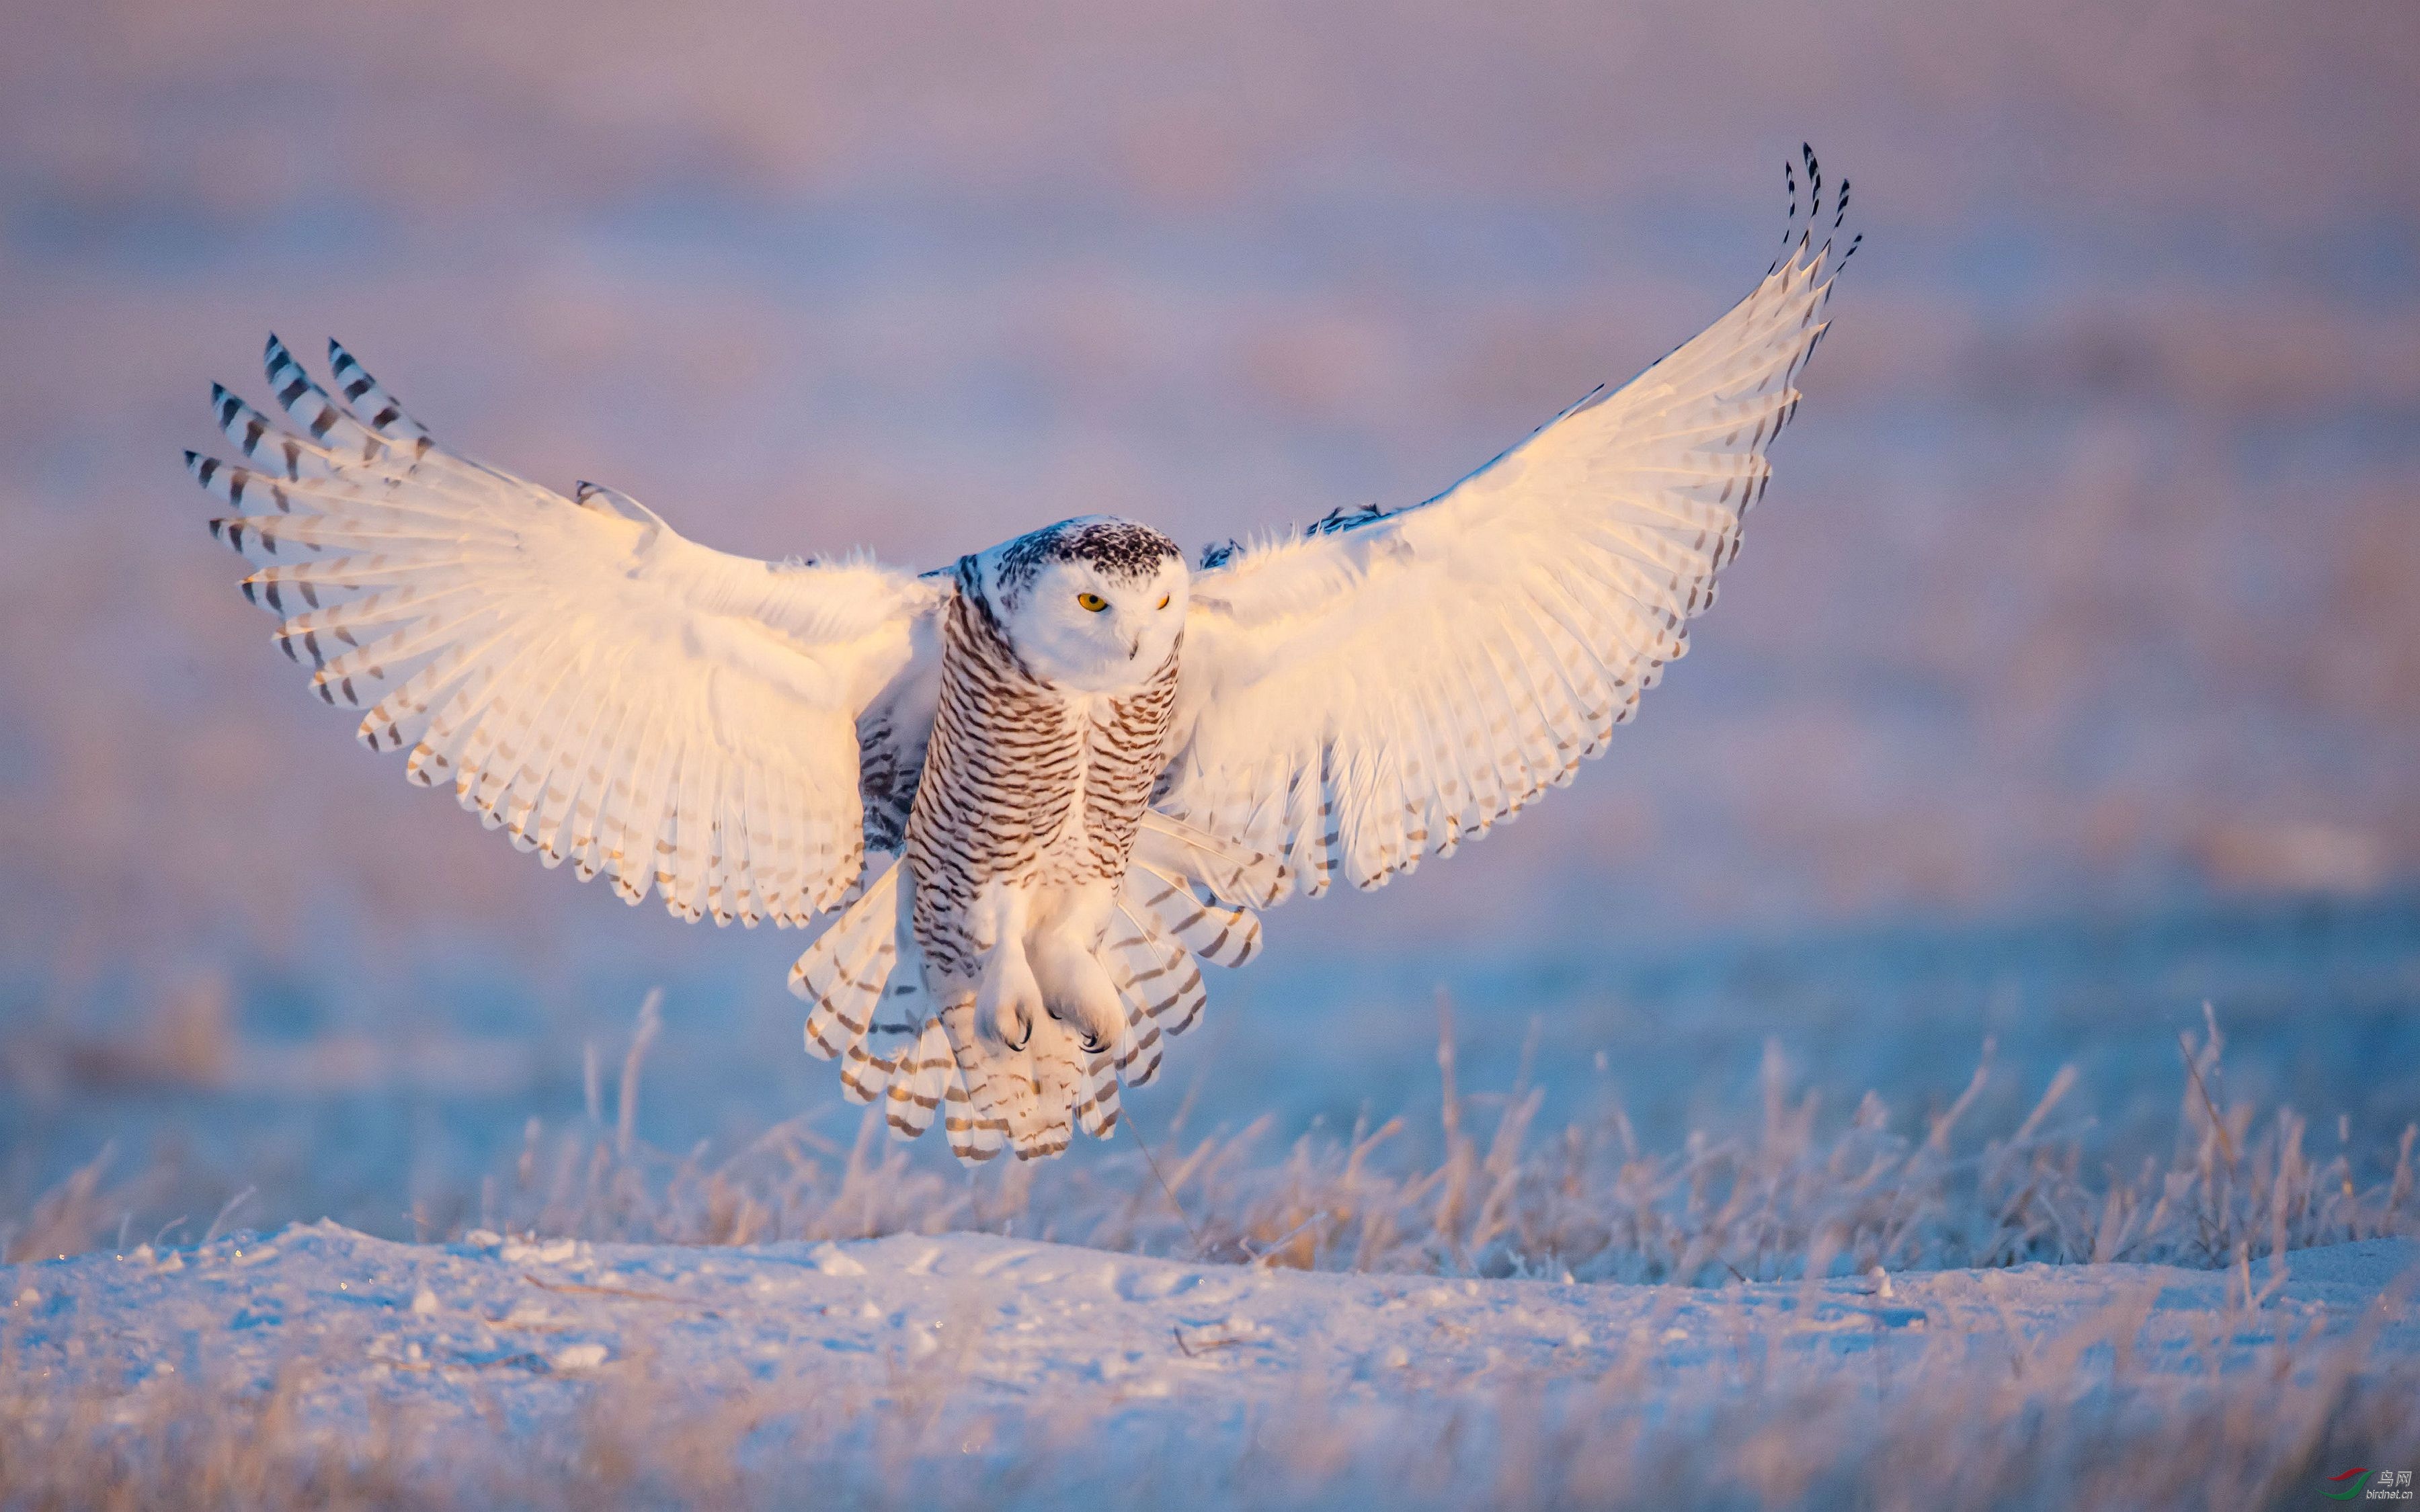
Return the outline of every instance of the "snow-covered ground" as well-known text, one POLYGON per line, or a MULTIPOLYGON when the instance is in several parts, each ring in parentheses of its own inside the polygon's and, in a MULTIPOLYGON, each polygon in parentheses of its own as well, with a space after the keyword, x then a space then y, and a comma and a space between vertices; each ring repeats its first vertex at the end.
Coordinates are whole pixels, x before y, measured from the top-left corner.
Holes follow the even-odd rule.
POLYGON ((1641 958, 1236 974, 1179 1055, 1189 1077, 1133 1098, 1136 1126, 1045 1166, 960 1171, 935 1149, 889 1145, 797 1050, 794 1004, 767 1011, 675 980, 651 1057, 622 1009, 600 1010, 591 1056, 532 1035, 519 1055, 587 1071, 578 1081, 456 1088, 103 1077, 20 1051, 17 1094, 0 1096, 0 1512, 23 1505, 1067 1505, 2208 1506, 2312 1504, 2337 1471, 2420 1466, 2420 1262, 2411 1049, 2420 1041, 2420 940, 2407 899, 2353 906, 2184 915, 2119 930, 1911 931, 1641 958), (1426 991, 1440 984, 1453 1005, 1450 1038, 1426 991))
MULTIPOLYGON (((298 1360, 315 1366, 301 1410, 334 1425, 366 1422, 379 1399, 473 1418, 493 1401, 523 1419, 574 1412, 604 1376, 634 1376, 694 1400, 732 1387, 804 1382, 886 1394, 920 1363, 948 1369, 967 1405, 1034 1404, 1109 1386, 1141 1412, 1196 1423, 1233 1421, 1290 1394, 1307 1372, 1346 1396, 1394 1399, 1447 1381, 1594 1381, 1632 1357, 1681 1377, 1758 1365, 1862 1384, 1931 1355, 1998 1377, 2018 1371, 2044 1342, 2117 1313, 2133 1323, 2133 1372, 2200 1379, 2243 1366, 2278 1339, 2346 1337, 2399 1277, 2420 1281, 2420 1242, 2385 1239, 2294 1253, 2282 1273, 2263 1261, 2243 1273, 2135 1265, 2046 1266, 1696 1288, 1335 1274, 1156 1259, 972 1233, 722 1249, 496 1240, 437 1246, 396 1243, 324 1223, 186 1248, 7 1268, 15 1367, 67 1388, 143 1392, 196 1374, 222 1389, 267 1391, 298 1360)), ((2398 1301, 2379 1312, 2374 1350, 2420 1365, 2420 1309, 2398 1301)))
MULTIPOLYGON (((416 1246, 320 1224, 174 1249, 85 1256, 1 1270, 11 1450, 42 1447, 57 1466, 103 1461, 133 1483, 174 1469, 197 1391, 244 1425, 241 1453, 210 1460, 236 1489, 307 1447, 325 1492, 330 1464, 372 1464, 403 1501, 526 1495, 533 1485, 579 1486, 632 1499, 799 1502, 907 1489, 1005 1505, 1108 1487, 1113 1501, 1349 1503, 1380 1493, 1444 1503, 1624 1500, 1660 1484, 1714 1502, 1823 1504, 1822 1487, 1888 1481, 1866 1449, 1904 1456, 1918 1427, 2003 1493, 2109 1488, 2090 1446, 2112 1433, 2210 1435, 2194 1457, 2149 1465, 2139 1504, 2319 1489, 2318 1455, 2350 1418, 2406 1433, 2350 1465, 2420 1461, 2418 1242, 2380 1239, 2217 1272, 2122 1264, 1942 1272, 1703 1288, 1296 1272, 1144 1257, 971 1233, 714 1249, 498 1239, 416 1246), (2009 1438, 2032 1443, 2009 1479, 2009 1438)), ((1925 1483, 1957 1505, 1955 1466, 1933 1465, 1925 1483)), ((21 1463, 0 1485, 23 1497, 41 1477, 21 1463)))

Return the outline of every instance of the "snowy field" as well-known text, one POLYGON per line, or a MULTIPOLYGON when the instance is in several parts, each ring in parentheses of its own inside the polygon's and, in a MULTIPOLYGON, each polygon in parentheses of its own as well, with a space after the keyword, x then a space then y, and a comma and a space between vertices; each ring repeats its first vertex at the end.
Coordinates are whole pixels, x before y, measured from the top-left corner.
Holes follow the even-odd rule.
POLYGON ((4 1488, 15 1504, 601 1505, 605 1504, 1051 1506, 1078 1497, 1107 1505, 1892 1505, 2237 1506, 2316 1504, 2327 1473, 2420 1443, 2420 1245, 2407 1240, 2342 1244, 2220 1273, 2130 1264, 2011 1268, 1703 1288, 1339 1274, 1160 1260, 971 1234, 726 1249, 500 1241, 411 1246, 320 1224, 256 1237, 11 1268, 4 1488))
MULTIPOLYGON (((963 1173, 932 1148, 897 1146, 831 1095, 819 1062, 753 1063, 748 1011, 731 1001, 595 1026, 587 1075, 504 1086, 312 1087, 307 1054, 235 1041, 217 1088, 73 1084, 1 1107, 20 1183, 0 1222, 0 1505, 1035 1505, 1083 1496, 1116 1505, 2257 1506, 2319 1504, 2335 1472, 2420 1458, 2420 1215, 2412 1120, 2420 952, 2406 903, 2194 908, 2133 922, 1888 931, 1608 957, 1594 969, 1402 960, 1388 972, 1221 976, 1210 1020, 1173 1051, 1181 1082, 1129 1100, 1156 1154, 1147 1165, 1132 1126, 1048 1165, 963 1173)), ((516 1051, 582 1064, 564 1044, 516 1051)))

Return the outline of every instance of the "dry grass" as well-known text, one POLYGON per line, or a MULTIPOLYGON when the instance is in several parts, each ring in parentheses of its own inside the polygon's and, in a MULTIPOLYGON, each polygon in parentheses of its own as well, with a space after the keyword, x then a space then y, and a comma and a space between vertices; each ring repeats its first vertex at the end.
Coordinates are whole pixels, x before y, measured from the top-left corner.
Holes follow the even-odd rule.
POLYGON ((1965 1121, 1990 1078, 1989 1056, 1953 1103, 1912 1130, 1869 1092, 1843 1129, 1823 1131, 1817 1094, 1793 1095, 1777 1052, 1768 1051, 1762 1126, 1754 1135, 1644 1151, 1620 1110, 1543 1134, 1534 1126, 1541 1097, 1517 1086, 1483 1123, 1456 1087, 1450 1023, 1439 1044, 1445 1094, 1440 1127, 1419 1140, 1399 1118, 1340 1140, 1307 1135, 1273 1157, 1264 1122, 1229 1135, 1187 1136, 1181 1112, 1150 1169, 1128 1130, 1122 1150, 1088 1169, 1009 1166, 972 1183, 880 1138, 869 1119, 853 1148, 839 1149, 789 1122, 728 1159, 670 1158, 630 1144, 596 1119, 550 1133, 533 1120, 514 1172, 484 1188, 476 1219, 487 1227, 591 1238, 719 1244, 968 1229, 1015 1232, 1103 1248, 1321 1269, 1719 1285, 1729 1280, 2050 1261, 2149 1261, 2212 1268, 2300 1247, 2413 1231, 2420 1219, 2414 1194, 2414 1129, 2358 1170, 2350 1153, 2312 1154, 2300 1115, 2226 1100, 2217 1024, 2182 1045, 2174 1149, 2125 1171, 2102 1163, 2089 1142, 2092 1119, 2066 1106, 2074 1076, 2062 1070, 2017 1128, 1978 1135, 1965 1121))
MULTIPOLYGON (((2123 1168, 2093 1142, 2095 1120, 2071 1104, 2073 1073, 2062 1070, 2016 1128, 1978 1132, 1968 1119, 1993 1075, 1988 1054, 1958 1098, 1913 1126, 1869 1091, 1843 1126, 1826 1129, 1816 1092, 1795 1092, 1777 1051, 1767 1051, 1762 1120, 1753 1134, 1643 1150, 1620 1108, 1542 1134, 1535 1091, 1466 1099, 1457 1086, 1450 1019, 1441 1037, 1442 1119, 1415 1132, 1401 1119, 1271 1150, 1264 1119, 1233 1134, 1189 1135, 1181 1111, 1157 1146, 1155 1172, 1128 1129, 1102 1161, 991 1167, 975 1180, 882 1136, 874 1118, 842 1149, 794 1119, 719 1160, 705 1146, 676 1157, 634 1139, 631 1119, 647 1037, 642 1028, 623 1064, 618 1106, 552 1130, 531 1119, 518 1160, 441 1208, 422 1208, 432 1236, 476 1227, 597 1239, 713 1245, 959 1230, 1004 1231, 1114 1250, 1317 1269, 1690 1284, 2034 1262, 2142 1261, 2213 1268, 2301 1247, 2420 1231, 2413 1129, 2366 1155, 2312 1153, 2301 1115, 2228 1099, 2216 1021, 2181 1042, 2173 1146, 2123 1168)), ((108 1151, 0 1229, 0 1254, 12 1260, 76 1252, 112 1241, 147 1177, 107 1182, 108 1151)))

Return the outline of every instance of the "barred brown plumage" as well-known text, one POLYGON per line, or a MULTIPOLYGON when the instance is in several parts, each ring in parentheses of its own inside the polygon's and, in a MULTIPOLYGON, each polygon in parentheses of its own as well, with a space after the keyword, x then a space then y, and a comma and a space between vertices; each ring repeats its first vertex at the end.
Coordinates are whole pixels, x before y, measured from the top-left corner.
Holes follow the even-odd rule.
MULTIPOLYGON (((978 897, 989 884, 1027 889, 1115 887, 1124 881, 1160 756, 1175 688, 1181 634, 1138 690, 1121 695, 1075 696, 1034 674, 1011 645, 977 560, 969 558, 955 571, 957 592, 944 610, 940 692, 922 779, 908 824, 903 862, 913 881, 912 930, 967 1097, 953 1143, 970 1159, 988 1155, 969 1137, 978 1126, 1003 1135, 1022 1159, 1063 1149, 1070 1118, 1084 1119, 1102 1135, 1115 1123, 1114 1103, 1098 1091, 1096 1068, 1109 1063, 1109 1045, 1096 1035, 1076 1036, 1050 1018, 1056 1004, 1015 1004, 1019 1025, 985 1023, 977 1009, 982 972, 996 952, 1023 950, 1023 941, 985 935, 978 897)), ((1032 548, 1020 545, 1003 555, 1021 588, 1033 579, 1032 548)), ((1079 948, 1097 951, 1098 936, 1079 948)))

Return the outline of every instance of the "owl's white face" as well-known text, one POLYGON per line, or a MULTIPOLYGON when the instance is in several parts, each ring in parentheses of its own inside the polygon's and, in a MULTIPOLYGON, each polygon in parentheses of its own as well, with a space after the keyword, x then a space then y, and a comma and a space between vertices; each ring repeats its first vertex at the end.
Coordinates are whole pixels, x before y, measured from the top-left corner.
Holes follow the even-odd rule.
POLYGON ((1188 575, 1182 555, 1158 532, 1127 522, 1095 517, 1068 521, 1001 548, 993 564, 994 606, 1015 649, 1032 672, 1063 687, 1081 692, 1116 693, 1143 685, 1165 664, 1186 620, 1188 575))

